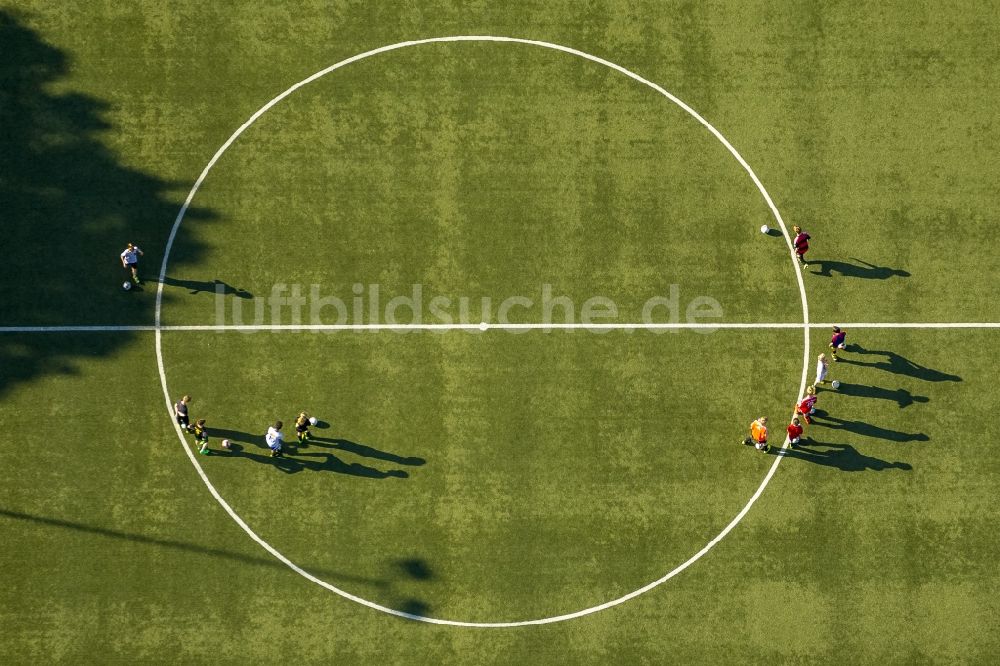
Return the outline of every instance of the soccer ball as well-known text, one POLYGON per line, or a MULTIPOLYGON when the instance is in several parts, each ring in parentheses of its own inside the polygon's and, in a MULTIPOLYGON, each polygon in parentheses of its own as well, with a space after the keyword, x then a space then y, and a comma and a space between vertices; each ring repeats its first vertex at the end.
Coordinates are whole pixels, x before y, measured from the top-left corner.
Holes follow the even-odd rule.
POLYGON ((768 234, 770 230, 770 228, 765 224, 760 227, 760 230, 762 234, 768 234))
POLYGON ((814 408, 810 408, 810 415, 814 415, 816 413, 816 409, 814 408))
POLYGON ((223 439, 225 440, 222 440, 221 444, 223 448, 228 450, 231 448, 231 444, 229 440, 227 439, 223 439))
POLYGON ((837 349, 841 350, 845 350, 846 348, 846 344, 844 343, 842 343, 837 346, 837 349))
POLYGON ((840 388, 841 382, 838 380, 833 380, 832 384, 832 388, 835 390, 840 388))
POLYGON ((310 425, 315 426, 317 425, 318 421, 319 420, 315 417, 310 417, 309 420, 310 425))
POLYGON ((132 283, 129 281, 124 281, 122 285, 122 289, 126 291, 129 291, 132 287, 132 283))

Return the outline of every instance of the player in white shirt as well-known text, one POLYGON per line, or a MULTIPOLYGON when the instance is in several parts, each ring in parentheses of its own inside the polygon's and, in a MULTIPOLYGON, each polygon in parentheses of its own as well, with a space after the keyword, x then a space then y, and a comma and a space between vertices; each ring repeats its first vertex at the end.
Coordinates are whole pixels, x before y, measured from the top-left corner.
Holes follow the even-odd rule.
POLYGON ((820 353, 818 357, 816 369, 816 378, 813 385, 818 385, 826 383, 827 379, 826 380, 829 368, 829 361, 824 353, 820 353))
POLYGON ((144 255, 142 250, 137 246, 130 242, 125 250, 120 254, 123 267, 130 272, 131 280, 137 285, 141 284, 137 271, 138 258, 144 255))
POLYGON ((281 451, 283 440, 283 434, 281 431, 283 424, 281 421, 276 421, 273 426, 269 427, 265 438, 267 445, 271 451, 271 457, 281 457, 282 455, 281 451))

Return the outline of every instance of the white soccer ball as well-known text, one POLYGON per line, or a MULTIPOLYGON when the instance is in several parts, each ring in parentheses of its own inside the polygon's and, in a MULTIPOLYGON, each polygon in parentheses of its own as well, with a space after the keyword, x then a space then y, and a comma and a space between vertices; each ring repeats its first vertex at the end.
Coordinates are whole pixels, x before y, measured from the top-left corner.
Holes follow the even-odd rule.
POLYGON ((315 417, 310 417, 309 420, 310 425, 315 426, 317 425, 318 421, 319 420, 315 417))
POLYGON ((770 229, 766 224, 761 226, 760 230, 762 234, 768 234, 770 230, 770 229))
POLYGON ((226 449, 230 449, 231 445, 230 440, 226 439, 223 439, 221 443, 222 447, 226 449))
POLYGON ((132 287, 132 283, 129 281, 124 281, 122 285, 122 289, 126 291, 129 291, 132 287))
POLYGON ((840 388, 841 382, 838 380, 833 380, 832 384, 832 388, 835 390, 840 388))

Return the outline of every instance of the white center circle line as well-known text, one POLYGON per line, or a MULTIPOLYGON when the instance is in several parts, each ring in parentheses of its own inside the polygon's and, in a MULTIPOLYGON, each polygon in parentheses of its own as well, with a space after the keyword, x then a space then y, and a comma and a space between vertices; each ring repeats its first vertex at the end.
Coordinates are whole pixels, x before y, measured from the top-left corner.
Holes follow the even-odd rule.
MULTIPOLYGON (((544 41, 498 36, 446 36, 391 44, 350 57, 326 68, 298 82, 269 101, 236 130, 216 152, 198 177, 180 209, 168 237, 161 265, 155 303, 155 349, 160 380, 167 410, 172 416, 172 404, 163 361, 161 316, 164 280, 173 243, 186 213, 200 187, 215 164, 240 135, 267 111, 300 88, 346 65, 383 53, 419 45, 454 42, 502 42, 535 46, 570 54, 608 67, 656 91, 678 106, 705 127, 731 154, 749 176, 766 203, 783 234, 795 272, 800 294, 803 318, 801 326, 804 334, 803 368, 798 396, 804 394, 809 367, 809 318, 807 297, 802 274, 795 257, 790 236, 778 209, 752 168, 721 133, 688 105, 660 86, 610 61, 572 48, 544 41)), ((619 605, 660 585, 683 571, 711 550, 743 519, 768 485, 784 455, 777 455, 760 485, 743 508, 725 527, 721 532, 687 560, 661 577, 630 593, 599 605, 560 615, 529 620, 502 622, 473 622, 427 617, 390 608, 354 595, 318 578, 295 564, 253 531, 217 491, 186 441, 179 425, 171 418, 180 443, 209 492, 236 523, 265 550, 301 576, 345 598, 379 611, 411 620, 441 625, 487 628, 499 628, 546 624, 577 618, 619 605)), ((783 449, 789 445, 786 439, 783 449)))

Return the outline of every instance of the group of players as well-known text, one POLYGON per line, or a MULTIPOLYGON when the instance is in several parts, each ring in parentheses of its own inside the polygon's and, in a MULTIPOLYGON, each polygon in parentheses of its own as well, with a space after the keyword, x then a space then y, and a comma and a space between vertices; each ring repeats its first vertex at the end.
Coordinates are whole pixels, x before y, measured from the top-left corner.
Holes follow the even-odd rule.
MULTIPOLYGON (((200 455, 210 455, 214 452, 209 447, 209 436, 205 419, 199 419, 191 426, 188 405, 192 400, 189 395, 185 395, 174 404, 174 416, 179 426, 186 432, 194 436, 200 455)), ((138 286, 141 282, 138 272, 138 262, 143 253, 139 247, 130 242, 120 256, 122 265, 132 283, 138 286)), ((283 422, 279 420, 269 426, 264 438, 272 457, 282 457, 284 445, 283 422)), ((316 424, 316 420, 303 410, 297 416, 294 423, 299 446, 307 446, 307 442, 312 438, 309 427, 316 424)), ((221 443, 223 450, 231 450, 230 440, 225 439, 221 443)))
MULTIPOLYGON (((806 395, 796 404, 792 421, 785 427, 790 446, 794 448, 800 443, 804 430, 804 426, 813 423, 812 415, 817 401, 817 387, 828 382, 827 378, 830 362, 825 353, 818 355, 815 381, 806 390, 806 395)), ((753 445, 758 451, 769 452, 767 417, 760 417, 750 424, 750 436, 743 440, 744 445, 753 445)), ((810 236, 796 224, 793 228, 794 236, 792 244, 797 259, 803 268, 809 268, 804 256, 809 249, 810 236)), ((838 361, 838 352, 846 349, 846 331, 835 325, 829 346, 832 351, 831 355, 834 362, 838 361)))
MULTIPOLYGON (((796 404, 794 416, 786 429, 790 445, 794 448, 801 440, 805 425, 811 424, 817 398, 816 387, 826 383, 830 363, 825 353, 818 356, 816 378, 813 384, 807 387, 805 397, 796 404)), ((193 435, 201 455, 211 455, 213 451, 209 447, 209 437, 205 419, 200 419, 192 426, 189 421, 188 406, 192 398, 185 394, 174 406, 175 419, 183 430, 193 435)), ((744 445, 753 445, 758 451, 769 452, 767 418, 762 416, 750 424, 750 436, 743 440, 744 445)), ((284 445, 283 422, 279 420, 268 427, 264 439, 272 457, 282 457, 284 445)), ((122 264, 136 284, 140 284, 137 269, 138 258, 143 252, 130 242, 121 256, 122 264)), ((809 248, 810 236, 795 224, 793 231, 795 235, 792 243, 797 258, 803 268, 809 268, 804 256, 809 248)), ((302 410, 294 421, 299 446, 306 446, 311 436, 309 426, 317 422, 302 410)), ((846 332, 835 326, 830 344, 832 361, 838 361, 837 352, 845 349, 846 332)), ((229 440, 222 440, 223 449, 230 449, 229 440)))
MULTIPOLYGON (((829 382, 828 375, 831 362, 826 353, 820 353, 817 360, 816 377, 813 384, 807 387, 805 396, 795 405, 794 414, 790 424, 786 428, 789 444, 793 449, 800 443, 804 430, 804 425, 808 425, 813 423, 812 415, 815 411, 815 406, 818 398, 817 393, 817 387, 829 382)), ((744 445, 753 445, 757 449, 764 452, 769 451, 767 417, 760 417, 752 422, 750 426, 750 436, 743 440, 744 445)), ((832 362, 839 361, 838 353, 846 348, 846 331, 835 325, 830 343, 832 362)))
MULTIPOLYGON (((174 404, 174 416, 179 426, 186 432, 193 435, 201 455, 211 455, 214 451, 209 448, 209 435, 205 419, 198 419, 192 427, 190 422, 188 405, 192 402, 191 396, 185 395, 174 404)), ((270 452, 270 457, 282 457, 284 446, 283 422, 278 420, 268 427, 264 440, 270 452)), ((309 416, 307 412, 301 410, 294 422, 298 446, 305 447, 312 436, 309 427, 317 423, 316 419, 309 416)), ((224 450, 231 450, 231 445, 228 439, 224 439, 221 444, 224 450)))

